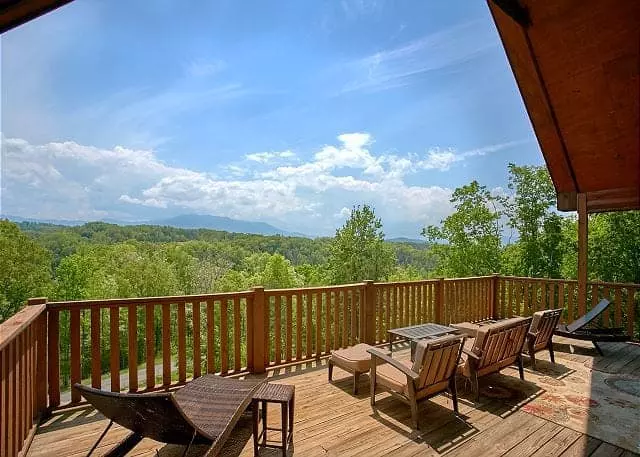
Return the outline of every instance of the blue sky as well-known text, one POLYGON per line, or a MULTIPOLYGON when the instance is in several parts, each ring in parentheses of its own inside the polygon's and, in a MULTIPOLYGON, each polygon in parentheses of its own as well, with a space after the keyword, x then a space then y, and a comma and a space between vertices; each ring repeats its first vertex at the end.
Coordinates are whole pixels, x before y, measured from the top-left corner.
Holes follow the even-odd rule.
POLYGON ((139 221, 191 212, 269 222, 282 228, 314 235, 332 234, 355 203, 373 203, 389 235, 417 237, 424 224, 437 223, 451 211, 449 197, 454 188, 475 179, 497 191, 507 185, 507 163, 543 164, 539 148, 485 2, 464 0, 447 2, 363 0, 323 1, 192 1, 187 8, 179 1, 79 0, 2 36, 2 213, 26 217, 93 220, 107 218, 139 221))

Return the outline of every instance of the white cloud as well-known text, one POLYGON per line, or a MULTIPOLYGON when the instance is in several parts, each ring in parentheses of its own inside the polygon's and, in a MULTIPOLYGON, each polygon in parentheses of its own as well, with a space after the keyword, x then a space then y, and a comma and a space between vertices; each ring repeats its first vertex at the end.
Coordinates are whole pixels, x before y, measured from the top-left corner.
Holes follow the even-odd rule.
POLYGON ((168 213, 201 212, 237 218, 267 221, 283 227, 313 234, 331 233, 337 220, 349 214, 351 205, 367 202, 375 206, 378 213, 388 225, 418 227, 428 223, 436 223, 452 211, 450 203, 451 189, 446 187, 409 185, 404 181, 408 175, 423 170, 446 170, 455 163, 474 156, 479 156, 518 144, 514 142, 488 146, 458 153, 453 149, 430 149, 423 158, 416 155, 375 155, 369 150, 374 139, 367 133, 339 134, 337 144, 322 146, 310 159, 295 166, 279 166, 271 162, 296 157, 291 151, 246 154, 246 165, 255 162, 266 168, 259 171, 235 164, 224 165, 220 176, 166 164, 152 151, 118 147, 104 149, 67 142, 34 145, 20 139, 2 138, 2 213, 19 216, 58 219, 136 218, 153 217, 168 213))
POLYGON ((295 157, 295 153, 291 151, 287 150, 288 151, 272 152, 265 152, 246 154, 244 159, 251 161, 261 163, 267 163, 275 160, 282 159, 290 159, 295 157))

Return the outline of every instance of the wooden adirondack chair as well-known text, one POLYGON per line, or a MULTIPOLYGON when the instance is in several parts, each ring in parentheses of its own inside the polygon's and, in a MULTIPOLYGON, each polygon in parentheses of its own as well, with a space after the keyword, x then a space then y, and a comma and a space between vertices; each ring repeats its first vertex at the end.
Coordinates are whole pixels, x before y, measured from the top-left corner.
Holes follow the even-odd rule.
POLYGON ((535 311, 527 337, 527 345, 526 349, 531 361, 533 370, 536 370, 536 364, 535 353, 546 349, 549 351, 551 362, 555 363, 552 338, 555 330, 559 322, 563 309, 559 309, 545 310, 536 312, 535 311))
POLYGON ((367 349, 372 357, 370 380, 371 384, 371 406, 375 406, 376 387, 380 387, 388 391, 401 400, 410 405, 413 427, 418 430, 418 401, 425 400, 448 390, 452 398, 454 411, 458 414, 458 408, 455 378, 461 352, 464 342, 464 336, 453 335, 427 340, 420 340, 417 344, 414 362, 398 360, 375 348, 367 349))
POLYGON ((522 362, 522 351, 525 343, 532 318, 517 317, 504 320, 478 328, 475 339, 468 341, 469 349, 463 348, 461 371, 463 375, 471 380, 475 400, 479 398, 479 389, 478 378, 496 372, 514 363, 518 365, 520 377, 524 381, 524 374, 522 362))

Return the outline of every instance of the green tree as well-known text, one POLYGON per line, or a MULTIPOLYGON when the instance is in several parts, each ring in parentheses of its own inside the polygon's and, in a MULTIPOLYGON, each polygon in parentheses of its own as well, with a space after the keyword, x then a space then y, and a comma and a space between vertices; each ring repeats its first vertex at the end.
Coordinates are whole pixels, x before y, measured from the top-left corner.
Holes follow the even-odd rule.
POLYGON ((0 322, 4 321, 25 305, 28 298, 47 295, 52 284, 51 269, 51 253, 37 244, 22 232, 17 225, 5 220, 0 220, 0 322))
POLYGON ((438 258, 438 268, 440 273, 452 277, 460 277, 478 275, 485 275, 500 271, 501 241, 502 230, 501 219, 503 214, 504 198, 491 194, 485 187, 480 185, 476 180, 469 184, 455 189, 450 200, 456 210, 441 222, 440 226, 431 225, 424 228, 422 232, 433 252, 438 258))
POLYGON ((513 198, 506 207, 509 225, 518 232, 517 247, 506 252, 517 257, 509 259, 511 273, 522 276, 537 277, 559 277, 562 253, 561 217, 552 210, 555 200, 555 191, 546 167, 540 166, 520 166, 510 163, 508 167, 509 173, 509 187, 513 192, 513 198))
POLYGON ((350 283, 365 280, 380 280, 388 277, 395 265, 396 261, 393 250, 384 240, 381 220, 375 216, 374 209, 367 204, 354 207, 349 218, 341 228, 337 230, 330 247, 329 270, 332 276, 333 283, 350 283))

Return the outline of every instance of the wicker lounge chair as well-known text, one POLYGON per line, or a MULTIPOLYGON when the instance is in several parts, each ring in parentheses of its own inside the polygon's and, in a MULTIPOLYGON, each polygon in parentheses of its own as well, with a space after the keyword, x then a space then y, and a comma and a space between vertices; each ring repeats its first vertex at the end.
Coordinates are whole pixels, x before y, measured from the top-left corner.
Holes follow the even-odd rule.
POLYGON ((554 334, 560 336, 573 339, 591 341, 600 355, 604 355, 597 342, 617 342, 628 341, 630 338, 623 328, 599 328, 593 325, 598 317, 601 315, 610 304, 608 300, 602 299, 596 306, 583 316, 568 325, 561 324, 556 327, 554 334))
POLYGON ((493 324, 479 327, 476 334, 476 338, 469 340, 463 349, 463 362, 460 367, 461 373, 471 381, 475 400, 479 398, 479 389, 478 378, 498 371, 516 362, 519 369, 520 379, 524 380, 524 374, 522 362, 522 352, 532 318, 518 317, 499 321, 493 324))
POLYGON ((418 430, 418 401, 427 399, 448 390, 452 397, 454 412, 458 413, 457 395, 455 381, 456 370, 459 362, 464 340, 463 336, 452 335, 430 340, 420 340, 417 344, 414 362, 397 360, 377 349, 373 348, 368 350, 372 357, 370 380, 371 384, 370 392, 372 408, 374 407, 376 390, 378 386, 390 392, 401 400, 410 405, 413 427, 418 430))
POLYGON ((534 313, 530 328, 527 337, 527 341, 526 350, 531 360, 533 370, 536 370, 536 363, 535 354, 545 349, 549 351, 551 362, 555 363, 552 338, 555 329, 559 322, 563 309, 555 309, 539 311, 534 313))
POLYGON ((106 392, 78 384, 73 385, 85 398, 92 405, 111 421, 87 455, 91 455, 114 422, 132 431, 129 435, 105 455, 109 457, 124 456, 144 438, 148 438, 165 443, 185 445, 184 457, 192 444, 211 444, 208 454, 215 457, 229 437, 235 425, 251 402, 253 394, 262 381, 255 381, 231 379, 213 375, 207 375, 191 382, 175 393, 164 392, 160 393, 136 394, 106 392))

